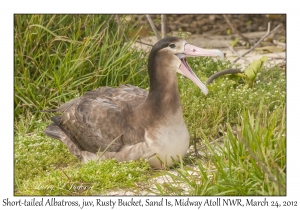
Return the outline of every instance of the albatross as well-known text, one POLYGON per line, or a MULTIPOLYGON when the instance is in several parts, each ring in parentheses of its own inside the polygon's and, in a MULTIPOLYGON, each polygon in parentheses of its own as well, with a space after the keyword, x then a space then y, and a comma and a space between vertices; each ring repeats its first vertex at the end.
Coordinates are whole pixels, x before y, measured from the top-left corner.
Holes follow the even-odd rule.
POLYGON ((223 53, 219 50, 210 50, 197 47, 187 43, 185 40, 177 37, 168 37, 160 40, 154 45, 149 55, 148 62, 148 72, 150 80, 150 86, 149 93, 139 87, 128 85, 122 85, 117 88, 107 87, 103 87, 87 92, 80 97, 72 100, 62 105, 55 110, 61 115, 52 117, 53 123, 47 126, 44 131, 46 135, 59 140, 66 145, 70 152, 84 162, 92 160, 116 159, 118 162, 125 161, 147 159, 151 167, 158 169, 162 169, 172 165, 177 161, 184 157, 188 149, 190 139, 188 130, 183 118, 183 114, 178 87, 176 72, 185 76, 194 82, 201 90, 205 94, 209 93, 207 87, 200 81, 186 61, 186 57, 213 56, 221 56, 223 59, 223 53))

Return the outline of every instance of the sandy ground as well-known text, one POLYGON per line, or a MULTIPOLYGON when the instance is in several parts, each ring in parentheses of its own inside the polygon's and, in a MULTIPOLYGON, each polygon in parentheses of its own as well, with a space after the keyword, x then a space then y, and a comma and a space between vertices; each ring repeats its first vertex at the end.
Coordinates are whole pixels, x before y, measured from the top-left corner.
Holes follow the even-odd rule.
MULTIPOLYGON (((192 35, 187 38, 187 42, 196 46, 204 48, 217 49, 221 50, 225 54, 227 59, 233 62, 238 56, 235 54, 241 55, 247 51, 249 51, 249 48, 245 46, 242 46, 244 40, 240 40, 237 44, 239 46, 233 47, 235 52, 232 52, 229 47, 238 35, 214 35, 216 36, 208 35, 192 35)), ((236 63, 241 65, 241 68, 243 68, 253 61, 259 59, 263 56, 266 56, 268 59, 268 64, 273 65, 285 63, 286 58, 285 43, 280 42, 276 36, 276 32, 269 36, 257 47, 244 57, 246 60, 239 59, 236 63)), ((249 38, 250 42, 254 44, 260 40, 267 32, 251 32, 249 33, 245 33, 244 35, 249 38)), ((141 42, 153 45, 158 41, 155 37, 151 36, 152 37, 145 37, 140 39, 141 42)), ((139 49, 147 51, 150 51, 151 47, 140 43, 136 43, 135 46, 139 49)))

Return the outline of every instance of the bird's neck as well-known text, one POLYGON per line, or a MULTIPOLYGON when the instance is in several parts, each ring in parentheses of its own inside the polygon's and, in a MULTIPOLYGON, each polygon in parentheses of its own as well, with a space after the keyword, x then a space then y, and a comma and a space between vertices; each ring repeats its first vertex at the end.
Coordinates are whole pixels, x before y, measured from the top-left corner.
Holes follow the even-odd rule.
POLYGON ((150 78, 150 87, 149 94, 147 98, 144 103, 144 107, 146 107, 155 113, 160 113, 160 115, 173 114, 177 112, 182 110, 181 105, 180 96, 179 94, 177 81, 176 72, 163 72, 163 70, 157 69, 161 73, 158 75, 154 75, 157 77, 155 78, 150 78))
POLYGON ((172 66, 170 60, 175 58, 164 55, 151 61, 151 54, 148 64, 148 69, 150 81, 150 88, 149 93, 146 99, 140 106, 133 110, 128 117, 130 122, 133 127, 138 128, 142 130, 150 128, 160 127, 160 126, 169 124, 172 126, 169 122, 182 124, 184 123, 182 109, 178 87, 176 71, 176 67, 172 66), (166 60, 159 60, 163 58, 166 60))
POLYGON ((167 63, 159 61, 160 62, 152 62, 153 66, 149 65, 150 88, 148 96, 144 102, 144 103, 139 106, 137 110, 133 110, 139 117, 139 126, 144 128, 149 127, 155 127, 163 125, 168 124, 173 121, 173 119, 176 115, 176 122, 180 123, 184 123, 183 120, 182 108, 178 88, 177 78, 176 73, 176 69, 173 69, 165 65, 154 66, 158 63, 167 63))

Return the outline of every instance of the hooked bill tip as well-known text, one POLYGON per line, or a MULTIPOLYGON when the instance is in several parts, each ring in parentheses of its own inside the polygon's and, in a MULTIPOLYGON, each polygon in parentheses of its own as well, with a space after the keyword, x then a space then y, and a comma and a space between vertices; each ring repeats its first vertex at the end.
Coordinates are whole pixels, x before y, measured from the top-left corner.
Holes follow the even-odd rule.
POLYGON ((221 57, 222 60, 224 60, 224 54, 219 50, 215 50, 216 54, 221 57))

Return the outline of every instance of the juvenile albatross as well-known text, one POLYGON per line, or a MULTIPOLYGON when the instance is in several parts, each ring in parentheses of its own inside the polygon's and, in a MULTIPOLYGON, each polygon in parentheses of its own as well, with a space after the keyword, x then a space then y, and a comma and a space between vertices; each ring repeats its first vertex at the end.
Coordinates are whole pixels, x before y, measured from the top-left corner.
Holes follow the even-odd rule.
POLYGON ((143 159, 147 159, 152 167, 158 169, 170 166, 181 157, 185 155, 189 146, 189 133, 183 118, 182 108, 179 95, 176 73, 177 72, 189 78, 201 89, 204 94, 208 93, 206 86, 198 79, 186 61, 186 57, 209 56, 223 56, 222 52, 218 50, 207 50, 189 44, 184 40, 177 37, 169 37, 160 40, 153 47, 150 53, 148 61, 148 70, 150 81, 150 88, 149 93, 142 89, 134 86, 127 85, 116 88, 104 87, 87 92, 80 97, 72 100, 60 106, 56 111, 61 112, 61 116, 56 116, 52 118, 53 123, 47 126, 43 133, 49 136, 58 139, 64 143, 72 154, 84 161, 115 158, 118 161, 125 161, 143 159))

